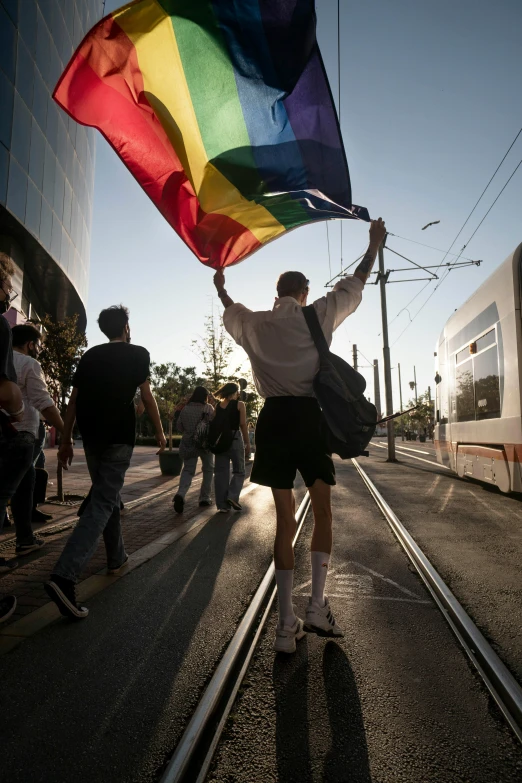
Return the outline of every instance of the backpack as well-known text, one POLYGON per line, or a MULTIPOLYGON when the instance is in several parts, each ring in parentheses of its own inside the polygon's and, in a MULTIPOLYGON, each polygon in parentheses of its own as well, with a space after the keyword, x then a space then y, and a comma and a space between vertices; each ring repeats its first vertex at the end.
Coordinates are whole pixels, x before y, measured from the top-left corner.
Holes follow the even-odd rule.
POLYGON ((364 397, 366 382, 363 376, 341 358, 330 352, 328 345, 313 305, 303 307, 303 313, 320 358, 320 368, 313 381, 314 393, 322 410, 324 428, 330 451, 339 455, 342 460, 368 454, 366 447, 374 434, 378 417, 376 407, 364 397))
POLYGON ((217 405, 214 419, 210 422, 208 436, 208 448, 214 454, 219 454, 228 450, 231 446, 238 429, 231 429, 230 420, 232 410, 237 412, 237 401, 229 401, 226 410, 217 405))

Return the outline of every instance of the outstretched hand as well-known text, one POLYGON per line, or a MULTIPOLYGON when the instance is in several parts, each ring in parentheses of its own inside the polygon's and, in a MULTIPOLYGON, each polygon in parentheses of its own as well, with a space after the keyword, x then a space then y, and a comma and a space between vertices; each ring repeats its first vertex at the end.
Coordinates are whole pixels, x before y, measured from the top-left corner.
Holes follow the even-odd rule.
POLYGON ((213 279, 214 284, 218 292, 224 289, 225 283, 225 277, 224 273, 223 268, 219 268, 215 273, 213 279))
POLYGON ((370 226, 369 233, 370 241, 370 245, 377 247, 381 244, 386 235, 386 229, 384 221, 380 216, 377 220, 372 220, 370 226))

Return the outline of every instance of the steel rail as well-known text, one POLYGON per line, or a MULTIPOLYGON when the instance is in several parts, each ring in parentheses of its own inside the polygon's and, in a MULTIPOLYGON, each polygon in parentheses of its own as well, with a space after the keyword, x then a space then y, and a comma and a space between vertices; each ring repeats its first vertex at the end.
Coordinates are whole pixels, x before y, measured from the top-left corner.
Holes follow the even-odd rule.
POLYGON ((451 629, 485 684, 518 739, 522 742, 522 689, 513 676, 474 623, 394 512, 387 503, 355 458, 351 460, 394 534, 410 559, 451 629))
MULTIPOLYGON (((161 783, 180 783, 197 751, 199 743, 223 696, 225 689, 231 678, 246 640, 250 634, 275 577, 275 567, 272 561, 238 627, 199 702, 175 750, 161 779, 161 783)), ((276 595, 273 590, 269 605, 265 611, 235 684, 225 709, 230 709, 240 684, 239 678, 243 679, 263 626, 269 615, 269 608, 276 595)), ((310 505, 309 493, 307 491, 296 514, 297 529, 293 542, 294 547, 299 536, 310 505)), ((219 738, 215 735, 224 728, 225 720, 221 719, 209 750, 203 763, 208 769, 219 738)))

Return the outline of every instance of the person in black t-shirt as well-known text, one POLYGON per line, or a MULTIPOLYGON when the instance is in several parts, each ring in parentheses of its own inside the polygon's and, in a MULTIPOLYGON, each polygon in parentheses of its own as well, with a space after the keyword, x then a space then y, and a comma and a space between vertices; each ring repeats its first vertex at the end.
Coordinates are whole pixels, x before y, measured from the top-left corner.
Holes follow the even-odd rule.
POLYGON ((93 347, 82 356, 73 380, 73 387, 64 422, 64 437, 57 456, 66 470, 73 460, 72 431, 76 420, 82 436, 88 468, 92 480, 91 499, 66 545, 45 588, 63 615, 75 618, 87 617, 88 609, 77 604, 75 593, 75 585, 81 572, 95 551, 100 536, 103 532, 109 574, 116 574, 128 560, 122 537, 120 517, 120 495, 135 443, 135 413, 134 400, 136 389, 140 389, 142 401, 154 425, 160 452, 165 449, 166 443, 156 402, 151 392, 148 378, 150 359, 148 351, 143 347, 131 345, 128 310, 122 306, 114 306, 101 312, 98 321, 101 330, 109 339, 109 343, 93 347))

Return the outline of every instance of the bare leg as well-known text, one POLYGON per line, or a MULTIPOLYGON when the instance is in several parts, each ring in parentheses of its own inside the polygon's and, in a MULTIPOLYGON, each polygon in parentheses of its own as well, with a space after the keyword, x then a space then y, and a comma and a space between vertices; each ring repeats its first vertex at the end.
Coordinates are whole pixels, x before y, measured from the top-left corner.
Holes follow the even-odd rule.
POLYGON ((314 527, 311 545, 311 550, 330 554, 332 549, 332 521, 331 498, 331 486, 327 484, 318 478, 309 489, 314 517, 314 527))
POLYGON ((274 546, 274 554, 275 568, 288 570, 294 568, 294 555, 292 546, 292 542, 296 531, 295 508, 295 501, 293 490, 289 489, 272 489, 276 510, 276 534, 274 546))

